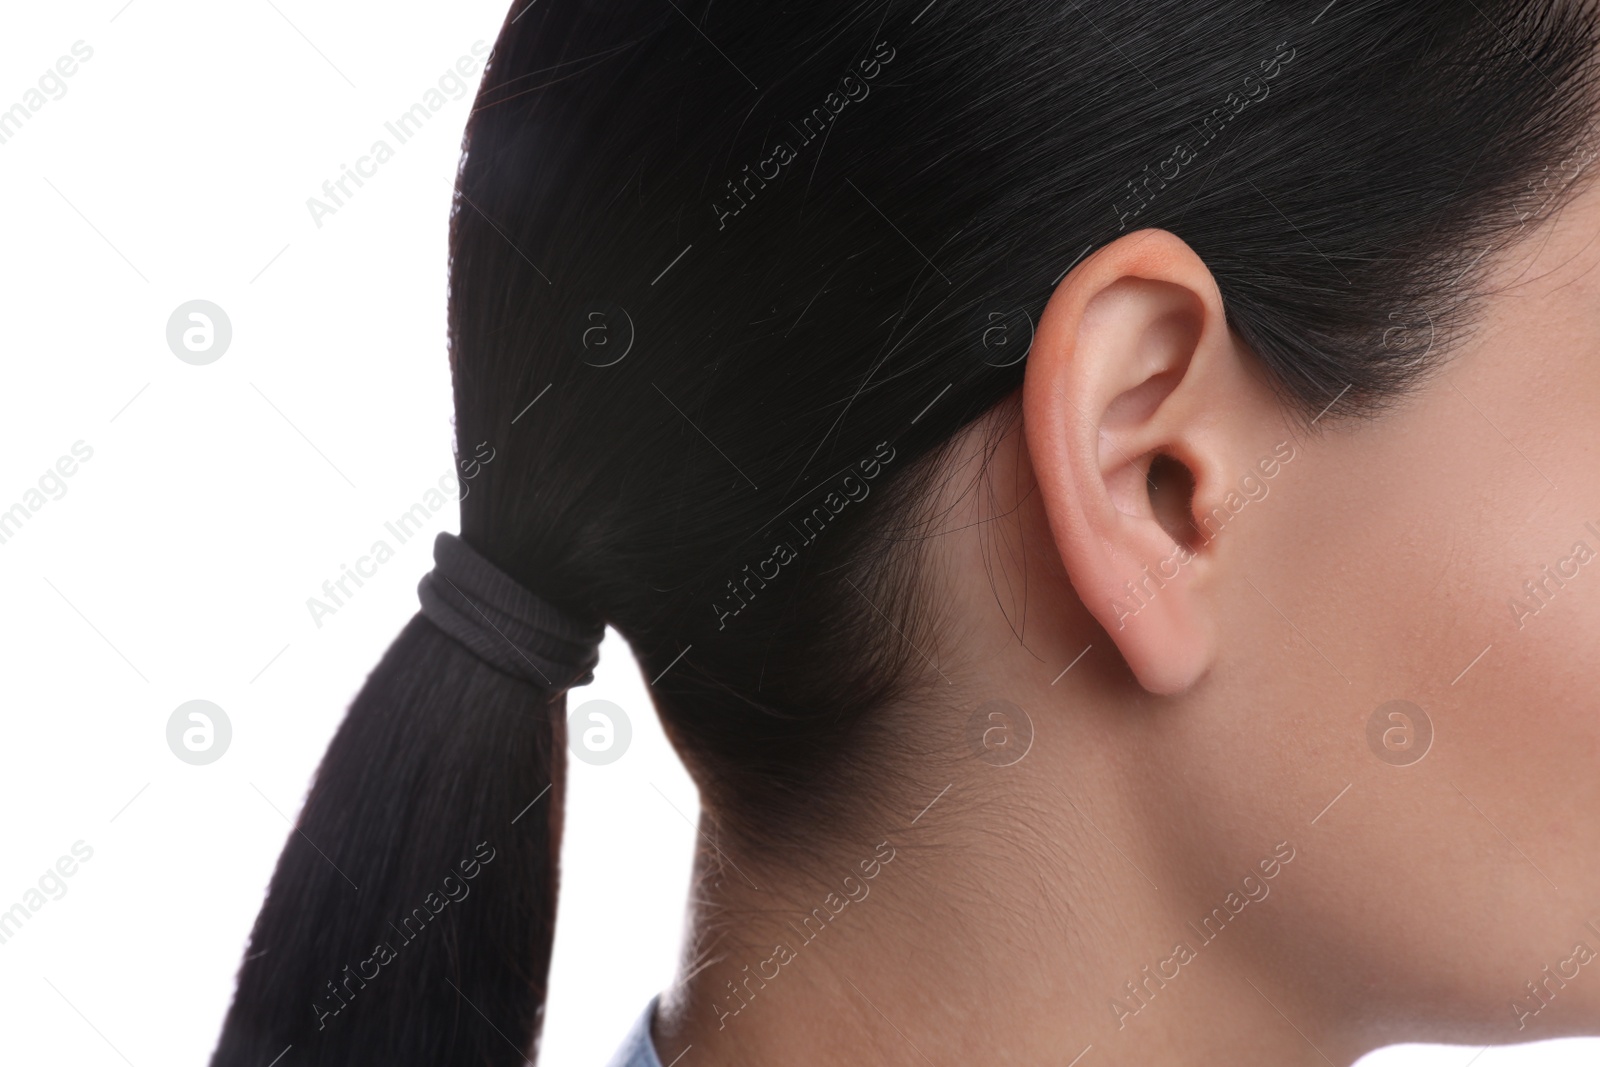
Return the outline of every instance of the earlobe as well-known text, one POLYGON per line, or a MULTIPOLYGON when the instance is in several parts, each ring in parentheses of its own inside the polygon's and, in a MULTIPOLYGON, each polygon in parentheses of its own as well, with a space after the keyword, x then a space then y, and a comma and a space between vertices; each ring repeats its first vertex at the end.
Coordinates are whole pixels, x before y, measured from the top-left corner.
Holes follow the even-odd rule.
POLYGON ((1076 593, 1112 639, 1142 686, 1155 694, 1182 693, 1206 673, 1216 655, 1216 623, 1209 593, 1219 565, 1209 545, 1195 535, 1194 515, 1206 513, 1259 422, 1259 387, 1243 364, 1248 355, 1228 330, 1219 290, 1204 263, 1179 239, 1166 231, 1148 230, 1124 236, 1080 264, 1059 284, 1043 314, 1028 361, 1023 391, 1024 426, 1029 454, 1058 551, 1076 593))

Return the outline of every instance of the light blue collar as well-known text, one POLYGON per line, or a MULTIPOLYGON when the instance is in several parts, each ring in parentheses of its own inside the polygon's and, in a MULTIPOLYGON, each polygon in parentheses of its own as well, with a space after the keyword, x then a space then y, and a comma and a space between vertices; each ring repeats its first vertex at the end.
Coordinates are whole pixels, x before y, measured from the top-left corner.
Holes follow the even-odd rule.
POLYGON ((608 1067, 662 1067, 650 1035, 652 1021, 658 998, 652 999, 638 1018, 613 1056, 608 1067))

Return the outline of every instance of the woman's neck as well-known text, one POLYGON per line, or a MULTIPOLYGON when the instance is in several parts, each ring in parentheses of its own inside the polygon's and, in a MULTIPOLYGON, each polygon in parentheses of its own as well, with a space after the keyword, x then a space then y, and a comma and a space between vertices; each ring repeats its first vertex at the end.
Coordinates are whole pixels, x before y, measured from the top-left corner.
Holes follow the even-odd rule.
POLYGON ((919 1067, 974 1064, 1127 1065, 1347 1065, 1366 1049, 1350 1033, 1337 1031, 1313 992, 1315 981, 1278 965, 1284 946, 1269 944, 1268 902, 1218 895, 1219 909, 1176 907, 1134 865, 1168 879, 1114 814, 1097 811, 1096 826, 1051 827, 1046 838, 1007 817, 1005 834, 977 835, 969 846, 956 824, 984 817, 946 796, 948 821, 927 815, 837 853, 837 860, 785 878, 707 849, 699 860, 685 976, 662 997, 653 1032, 663 1065, 682 1067, 794 1067, 865 1062, 919 1067))

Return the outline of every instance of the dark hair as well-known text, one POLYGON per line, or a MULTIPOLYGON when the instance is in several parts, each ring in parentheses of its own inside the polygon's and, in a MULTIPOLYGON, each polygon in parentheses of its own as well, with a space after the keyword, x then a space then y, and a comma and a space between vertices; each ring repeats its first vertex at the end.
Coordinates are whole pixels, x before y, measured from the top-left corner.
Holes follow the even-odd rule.
MULTIPOLYGON (((801 835, 816 840, 884 795, 888 753, 916 742, 888 736, 868 713, 951 667, 914 536, 940 463, 956 433, 1017 395, 1031 327, 1058 279, 1091 250, 1144 226, 1174 231, 1211 267, 1233 328, 1256 353, 1293 409, 1355 415, 1404 392, 1465 334, 1490 255, 1569 194, 1592 108, 1593 11, 1581 3, 1202 0, 738 4, 519 0, 500 32, 468 125, 450 232, 450 342, 459 446, 497 449, 460 509, 463 538, 541 597, 624 635, 649 678, 656 708, 734 854, 774 854, 801 835)), ((406 626, 356 698, 325 759, 260 910, 214 1065, 296 1064, 519 1063, 539 1033, 555 907, 566 697, 496 673, 419 616, 406 626), (443 880, 477 860, 469 901, 432 909, 443 880), (393 925, 422 909, 414 939, 393 925)))

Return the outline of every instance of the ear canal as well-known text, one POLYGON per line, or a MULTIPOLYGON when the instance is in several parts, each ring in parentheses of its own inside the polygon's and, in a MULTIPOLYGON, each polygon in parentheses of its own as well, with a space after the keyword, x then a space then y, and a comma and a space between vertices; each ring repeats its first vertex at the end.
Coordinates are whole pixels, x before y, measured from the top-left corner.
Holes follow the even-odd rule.
POLYGON ((1182 462, 1163 452, 1153 459, 1148 476, 1152 512, 1159 523, 1177 545, 1193 549, 1200 543, 1200 536, 1194 520, 1194 507, 1195 479, 1189 469, 1182 462))

